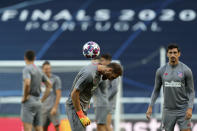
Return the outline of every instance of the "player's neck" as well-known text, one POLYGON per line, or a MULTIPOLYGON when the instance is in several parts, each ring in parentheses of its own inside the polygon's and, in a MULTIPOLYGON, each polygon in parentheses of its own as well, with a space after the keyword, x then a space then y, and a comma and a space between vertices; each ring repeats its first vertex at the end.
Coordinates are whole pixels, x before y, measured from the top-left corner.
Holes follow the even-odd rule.
POLYGON ((51 73, 46 75, 48 76, 46 77, 50 78, 51 77, 51 73))
POLYGON ((176 67, 179 63, 179 61, 175 61, 177 62, 169 62, 169 65, 173 67, 176 67))
POLYGON ((27 65, 34 64, 34 61, 26 61, 26 63, 27 65))

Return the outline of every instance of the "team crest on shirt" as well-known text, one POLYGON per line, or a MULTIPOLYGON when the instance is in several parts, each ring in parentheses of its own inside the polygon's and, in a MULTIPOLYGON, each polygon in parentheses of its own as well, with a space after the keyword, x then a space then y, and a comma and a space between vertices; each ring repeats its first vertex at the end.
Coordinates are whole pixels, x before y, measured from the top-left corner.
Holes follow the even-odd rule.
POLYGON ((165 76, 169 75, 167 74, 169 73, 164 73, 165 76))
POLYGON ((182 78, 183 77, 183 73, 182 72, 178 72, 178 77, 182 78))
POLYGON ((191 127, 191 123, 188 123, 187 126, 190 127, 191 127))

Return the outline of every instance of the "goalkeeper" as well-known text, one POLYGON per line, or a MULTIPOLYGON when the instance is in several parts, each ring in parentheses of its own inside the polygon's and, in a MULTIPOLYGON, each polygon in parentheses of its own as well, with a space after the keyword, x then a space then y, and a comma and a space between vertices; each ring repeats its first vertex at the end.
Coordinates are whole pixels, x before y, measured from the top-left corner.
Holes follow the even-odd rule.
POLYGON ((116 63, 111 63, 107 66, 103 65, 98 65, 94 63, 91 63, 80 70, 80 71, 77 75, 73 83, 72 89, 68 99, 66 103, 66 110, 68 118, 72 131, 85 131, 85 127, 89 125, 90 123, 90 119, 85 115, 87 115, 87 111, 93 91, 97 88, 99 83, 101 79, 105 80, 107 79, 112 80, 116 78, 121 75, 122 75, 122 69, 120 65, 116 63))

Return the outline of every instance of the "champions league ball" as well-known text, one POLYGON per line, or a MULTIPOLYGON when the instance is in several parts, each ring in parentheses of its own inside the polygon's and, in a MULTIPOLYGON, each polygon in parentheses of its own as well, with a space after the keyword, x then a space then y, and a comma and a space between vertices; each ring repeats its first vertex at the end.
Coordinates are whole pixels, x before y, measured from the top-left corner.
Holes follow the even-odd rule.
POLYGON ((85 43, 83 47, 83 55, 87 58, 96 58, 94 57, 99 56, 100 52, 100 47, 99 46, 96 42, 90 41, 86 43, 85 43))

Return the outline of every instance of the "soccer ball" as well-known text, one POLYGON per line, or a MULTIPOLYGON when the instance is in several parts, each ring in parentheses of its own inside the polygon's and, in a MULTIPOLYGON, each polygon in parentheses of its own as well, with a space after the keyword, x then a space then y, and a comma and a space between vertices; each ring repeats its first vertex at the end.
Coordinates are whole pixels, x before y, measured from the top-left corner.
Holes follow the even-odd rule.
POLYGON ((99 46, 96 42, 90 41, 86 43, 85 43, 83 47, 83 55, 87 58, 96 58, 94 57, 99 56, 100 52, 100 47, 99 46))

